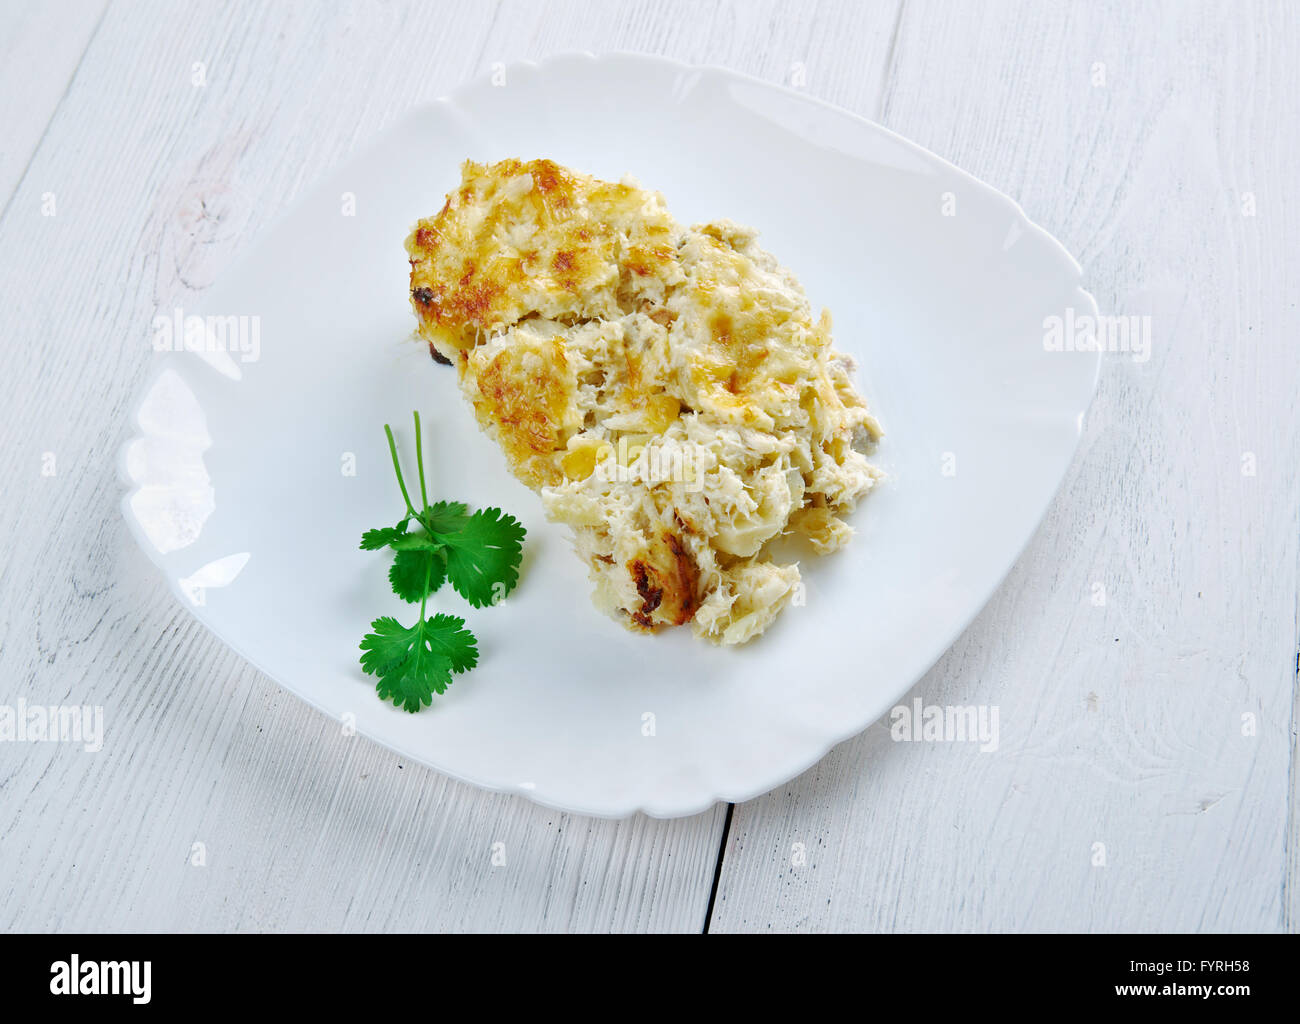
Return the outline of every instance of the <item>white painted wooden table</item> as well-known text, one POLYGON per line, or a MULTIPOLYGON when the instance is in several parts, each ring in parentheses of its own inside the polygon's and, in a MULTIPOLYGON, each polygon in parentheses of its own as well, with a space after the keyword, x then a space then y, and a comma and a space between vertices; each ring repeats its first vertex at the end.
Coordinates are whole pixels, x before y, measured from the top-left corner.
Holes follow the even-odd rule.
POLYGON ((1300 469, 1300 256, 1300 4, 1270 3, 731 2, 216 4, 12 0, 0 6, 0 481, 0 702, 104 704, 112 740, 96 755, 65 744, 0 743, 0 928, 110 930, 1296 930, 1300 920, 1300 844, 1295 773, 1300 469), (580 819, 454 783, 340 731, 229 652, 170 597, 120 523, 115 460, 157 310, 189 303, 304 187, 407 109, 501 63, 570 49, 650 51, 784 81, 886 124, 1009 193, 1076 254, 1104 311, 1153 317, 1151 361, 1109 360, 1073 467, 1045 522, 992 604, 907 699, 1000 707, 1001 750, 983 755, 967 744, 894 743, 879 723, 777 793, 681 821, 580 819))

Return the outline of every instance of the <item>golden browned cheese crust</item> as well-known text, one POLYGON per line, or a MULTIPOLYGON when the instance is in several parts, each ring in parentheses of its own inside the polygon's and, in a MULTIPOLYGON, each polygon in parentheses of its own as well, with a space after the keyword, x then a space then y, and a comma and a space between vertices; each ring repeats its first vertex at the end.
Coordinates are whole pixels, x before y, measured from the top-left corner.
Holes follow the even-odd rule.
POLYGON ((860 450, 880 432, 851 382, 851 365, 833 349, 829 314, 814 318, 799 283, 755 242, 755 233, 724 220, 687 229, 673 220, 659 195, 630 182, 608 183, 544 160, 506 160, 492 165, 464 164, 461 184, 435 216, 420 221, 407 238, 412 303, 422 337, 457 370, 464 393, 484 430, 497 440, 513 473, 540 493, 549 517, 568 524, 595 583, 595 603, 638 631, 689 623, 696 634, 721 644, 743 643, 762 632, 801 591, 799 568, 769 556, 767 544, 786 534, 805 538, 817 553, 835 552, 853 535, 844 517, 880 476, 860 450))
POLYGON ((548 160, 506 160, 488 167, 467 162, 461 187, 449 196, 437 216, 419 221, 406 242, 411 265, 411 296, 426 339, 466 350, 487 333, 500 330, 531 314, 562 320, 570 317, 619 316, 619 293, 628 301, 641 292, 642 279, 653 279, 673 257, 671 220, 666 211, 640 211, 642 191, 627 184, 607 183, 572 172, 548 160))
POLYGON ((480 399, 475 405, 481 424, 494 433, 516 473, 534 486, 557 483, 561 473, 553 455, 563 447, 573 382, 562 344, 554 339, 546 339, 533 346, 519 345, 499 351, 476 373, 480 399))

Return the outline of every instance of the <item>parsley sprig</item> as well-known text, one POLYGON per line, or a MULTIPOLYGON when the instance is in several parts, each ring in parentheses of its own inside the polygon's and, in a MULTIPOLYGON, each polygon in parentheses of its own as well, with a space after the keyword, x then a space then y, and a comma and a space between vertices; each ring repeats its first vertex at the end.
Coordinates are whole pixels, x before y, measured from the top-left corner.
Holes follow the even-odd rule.
POLYGON ((477 642, 462 618, 441 613, 426 618, 427 599, 447 581, 476 609, 497 603, 516 587, 525 529, 517 520, 494 507, 470 513, 465 503, 441 501, 429 504, 423 460, 419 412, 414 417, 421 508, 414 507, 405 483, 392 430, 384 425, 397 479, 407 510, 395 526, 368 530, 361 536, 361 550, 391 549, 396 553, 388 575, 394 593, 408 603, 420 603, 419 621, 409 629, 389 615, 375 619, 360 645, 362 670, 377 677, 378 696, 413 713, 432 703, 433 693, 443 694, 455 674, 463 673, 478 664, 477 642))

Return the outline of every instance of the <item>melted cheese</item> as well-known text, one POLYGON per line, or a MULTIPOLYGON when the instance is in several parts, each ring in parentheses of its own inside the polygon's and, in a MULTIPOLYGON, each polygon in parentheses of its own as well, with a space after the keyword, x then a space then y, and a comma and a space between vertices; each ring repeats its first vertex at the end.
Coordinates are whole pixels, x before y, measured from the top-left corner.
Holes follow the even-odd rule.
POLYGON ((419 222, 408 238, 412 300, 422 335, 457 366, 464 392, 484 429, 497 439, 514 474, 539 492, 549 516, 572 527, 578 552, 590 566, 596 603, 636 630, 690 623, 697 634, 723 644, 742 643, 764 631, 800 586, 797 565, 779 564, 767 554, 768 544, 786 533, 804 536, 819 554, 838 550, 853 534, 844 517, 880 477, 861 451, 880 431, 851 382, 851 365, 833 350, 829 314, 814 319, 799 282, 755 243, 755 232, 724 221, 687 229, 672 221, 660 197, 629 182, 610 184, 541 160, 465 164, 461 185, 436 216, 419 222))
POLYGON ((461 185, 435 217, 419 221, 406 242, 412 265, 411 295, 427 339, 458 349, 468 349, 487 334, 505 329, 529 315, 563 318, 618 317, 622 301, 660 296, 666 271, 673 264, 672 236, 675 226, 659 199, 631 185, 606 183, 568 170, 548 160, 507 160, 488 167, 466 163, 461 185))

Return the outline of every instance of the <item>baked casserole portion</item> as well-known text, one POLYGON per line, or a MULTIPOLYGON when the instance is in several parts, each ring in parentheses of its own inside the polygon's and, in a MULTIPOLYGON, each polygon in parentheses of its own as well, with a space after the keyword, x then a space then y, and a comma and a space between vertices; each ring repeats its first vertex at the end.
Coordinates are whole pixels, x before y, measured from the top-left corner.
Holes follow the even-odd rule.
POLYGON ((686 228, 671 219, 662 197, 628 180, 610 184, 544 160, 507 160, 489 165, 465 162, 460 185, 435 216, 420 221, 408 236, 411 299, 422 335, 455 369, 482 428, 497 440, 514 475, 539 492, 548 516, 573 528, 576 550, 590 567, 596 604, 636 631, 690 623, 696 635, 723 644, 743 643, 762 632, 799 590, 799 568, 770 554, 771 542, 784 535, 804 536, 818 554, 834 552, 853 536, 845 517, 881 476, 864 454, 881 433, 852 382, 852 364, 833 349, 829 313, 814 317, 799 282, 756 243, 756 233, 725 220, 686 228))

